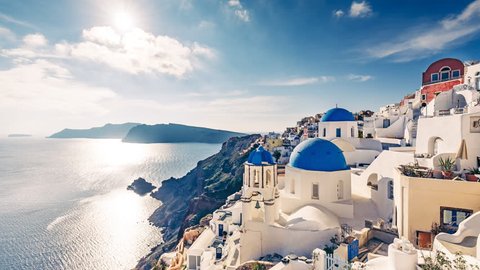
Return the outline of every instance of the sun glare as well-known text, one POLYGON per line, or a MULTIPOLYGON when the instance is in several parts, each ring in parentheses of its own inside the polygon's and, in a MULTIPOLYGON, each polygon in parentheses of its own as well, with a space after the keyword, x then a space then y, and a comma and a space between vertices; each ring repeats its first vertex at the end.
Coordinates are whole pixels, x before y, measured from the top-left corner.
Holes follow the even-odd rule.
POLYGON ((125 31, 129 30, 133 27, 134 23, 134 21, 132 17, 129 13, 122 11, 118 12, 114 15, 114 25, 117 29, 121 31, 125 31))

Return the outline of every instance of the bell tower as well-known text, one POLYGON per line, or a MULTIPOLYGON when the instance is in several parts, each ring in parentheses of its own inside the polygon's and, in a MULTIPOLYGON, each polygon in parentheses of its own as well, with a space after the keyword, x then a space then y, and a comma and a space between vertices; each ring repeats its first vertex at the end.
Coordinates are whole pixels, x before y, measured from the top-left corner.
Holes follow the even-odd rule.
POLYGON ((279 201, 277 200, 279 196, 277 173, 277 164, 274 162, 271 154, 261 146, 260 146, 249 154, 248 160, 244 165, 244 172, 242 192, 242 203, 243 225, 247 222, 261 222, 269 224, 273 224, 279 217, 279 201))

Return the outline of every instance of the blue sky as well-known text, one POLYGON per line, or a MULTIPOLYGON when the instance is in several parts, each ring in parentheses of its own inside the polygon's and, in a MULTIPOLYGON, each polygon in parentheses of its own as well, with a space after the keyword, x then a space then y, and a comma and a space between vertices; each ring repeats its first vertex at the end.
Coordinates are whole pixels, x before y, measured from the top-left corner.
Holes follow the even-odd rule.
POLYGON ((327 110, 337 104, 352 111, 367 109, 375 110, 382 105, 396 102, 420 86, 421 72, 432 62, 443 57, 454 57, 464 60, 479 59, 480 0, 402 1, 401 5, 392 1, 300 1, 235 0, 93 1, 12 1, 0 0, 0 133, 22 132, 45 135, 66 127, 80 128, 131 121, 151 124, 172 122, 242 131, 279 131, 303 117, 327 110))

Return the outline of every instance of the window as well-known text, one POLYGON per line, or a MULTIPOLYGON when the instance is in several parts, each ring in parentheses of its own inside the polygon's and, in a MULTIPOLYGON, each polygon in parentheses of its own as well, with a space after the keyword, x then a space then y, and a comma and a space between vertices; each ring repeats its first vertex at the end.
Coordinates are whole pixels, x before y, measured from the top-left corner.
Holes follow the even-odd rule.
POLYGON ((442 231, 444 231, 450 233, 454 233, 457 229, 459 224, 473 213, 473 211, 468 209, 453 208, 447 207, 440 207, 440 214, 442 231))
POLYGON ((351 127, 351 137, 355 137, 354 134, 354 127, 351 127))
POLYGON ((200 259, 199 257, 190 255, 189 258, 189 267, 187 268, 192 269, 197 269, 197 265, 199 265, 200 259), (198 263, 197 261, 198 259, 198 263))
POLYGON ((426 100, 426 94, 422 94, 421 98, 422 100, 426 100))
POLYGON ((442 81, 450 79, 450 70, 452 70, 448 67, 445 67, 440 70, 440 76, 442 81))
POLYGON ((318 201, 319 197, 319 187, 318 183, 313 183, 312 188, 312 199, 317 199, 318 201))
POLYGON ((444 80, 448 80, 450 77, 450 75, 448 71, 447 72, 443 72, 441 73, 441 77, 442 81, 444 80))
POLYGON ((341 137, 341 130, 342 129, 338 128, 336 130, 336 137, 341 137))
POLYGON ((271 182, 272 174, 270 170, 267 170, 266 175, 266 187, 270 187, 271 182))
POLYGON ((459 78, 460 76, 460 70, 453 70, 452 73, 452 78, 459 78))
POLYGON ((254 187, 259 187, 259 174, 255 169, 254 174, 254 187))
POLYGON ((337 185, 337 198, 338 200, 342 200, 344 198, 343 193, 344 195, 344 184, 343 180, 339 180, 339 181, 337 185))
POLYGON ((323 128, 323 137, 326 137, 326 128, 323 128))
POLYGON ((293 179, 291 179, 290 184, 290 192, 291 194, 295 194, 295 180, 293 179))
POLYGON ((437 73, 432 73, 431 76, 431 82, 435 82, 439 80, 439 74, 437 73))
POLYGON ((388 199, 393 200, 394 196, 394 190, 393 181, 388 181, 387 194, 388 199))

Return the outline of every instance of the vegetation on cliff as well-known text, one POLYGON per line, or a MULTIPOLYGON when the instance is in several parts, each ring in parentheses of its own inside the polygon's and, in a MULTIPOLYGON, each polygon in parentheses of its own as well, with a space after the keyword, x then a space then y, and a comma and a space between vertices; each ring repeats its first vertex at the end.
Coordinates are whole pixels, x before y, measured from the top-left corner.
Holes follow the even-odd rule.
POLYGON ((201 218, 222 206, 228 196, 240 190, 242 184, 243 170, 243 164, 247 159, 250 151, 261 135, 248 135, 241 137, 233 137, 224 143, 219 153, 199 162, 195 168, 179 179, 171 178, 162 182, 162 186, 150 195, 162 201, 162 205, 150 216, 150 221, 157 226, 164 228, 163 235, 165 242, 153 249, 151 253, 139 262, 136 269, 150 269, 163 252, 170 250, 174 247, 185 229, 198 223, 201 218))
POLYGON ((169 123, 171 124, 143 125, 138 125, 130 130, 123 140, 124 142, 145 143, 175 143, 188 142, 211 143, 221 143, 226 141, 230 138, 236 136, 242 136, 246 134, 229 131, 182 125, 169 123))

